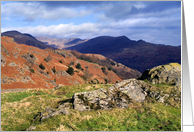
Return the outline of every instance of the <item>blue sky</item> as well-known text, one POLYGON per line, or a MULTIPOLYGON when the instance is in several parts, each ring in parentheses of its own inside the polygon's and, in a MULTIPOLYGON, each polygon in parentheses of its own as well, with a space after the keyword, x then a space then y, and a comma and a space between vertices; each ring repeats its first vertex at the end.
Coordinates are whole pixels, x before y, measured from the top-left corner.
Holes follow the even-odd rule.
POLYGON ((16 30, 22 33, 28 33, 34 36, 43 36, 63 38, 75 38, 88 39, 99 36, 120 36, 124 35, 133 40, 139 40, 141 39, 151 43, 171 45, 176 46, 181 45, 181 2, 179 1, 109 1, 19 1, 1 1, 1 32, 16 30))

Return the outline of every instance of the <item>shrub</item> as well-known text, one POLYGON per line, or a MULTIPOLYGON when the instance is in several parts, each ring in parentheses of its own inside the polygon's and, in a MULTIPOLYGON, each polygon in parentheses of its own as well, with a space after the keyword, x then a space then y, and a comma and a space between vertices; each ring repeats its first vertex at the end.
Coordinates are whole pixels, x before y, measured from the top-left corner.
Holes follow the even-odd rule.
POLYGON ((47 71, 47 74, 49 74, 49 71, 47 71))
POLYGON ((31 56, 29 57, 34 58, 34 55, 32 54, 29 55, 31 56))
POLYGON ((71 60, 70 65, 73 66, 74 64, 73 60, 72 62, 71 60))
POLYGON ((112 67, 108 67, 108 70, 111 71, 112 69, 112 67))
POLYGON ((38 66, 43 70, 45 69, 45 68, 42 63, 38 66))
POLYGON ((56 82, 56 78, 55 77, 54 82, 56 82))
POLYGON ((78 69, 77 71, 76 69, 75 72, 79 73, 78 69))
POLYGON ((108 81, 105 77, 104 81, 105 79, 105 84, 109 83, 108 82, 108 81))
POLYGON ((72 75, 74 74, 74 69, 71 67, 70 66, 67 70, 67 74, 68 72, 71 76, 72 75))
POLYGON ((101 69, 104 74, 107 75, 108 74, 105 67, 102 67, 101 69))
POLYGON ((55 74, 56 71, 55 66, 54 68, 53 66, 52 70, 55 74))
POLYGON ((31 72, 34 73, 35 73, 34 69, 30 69, 31 72))
POLYGON ((76 66, 77 69, 81 69, 81 64, 79 62, 76 66))
POLYGON ((104 68, 106 67, 102 67, 101 69, 103 73, 104 73, 106 69, 104 68))
POLYGON ((98 79, 94 78, 96 79, 90 81, 92 82, 90 83, 95 84, 99 84, 99 83, 98 79))
POLYGON ((63 63, 61 60, 58 62, 63 63))

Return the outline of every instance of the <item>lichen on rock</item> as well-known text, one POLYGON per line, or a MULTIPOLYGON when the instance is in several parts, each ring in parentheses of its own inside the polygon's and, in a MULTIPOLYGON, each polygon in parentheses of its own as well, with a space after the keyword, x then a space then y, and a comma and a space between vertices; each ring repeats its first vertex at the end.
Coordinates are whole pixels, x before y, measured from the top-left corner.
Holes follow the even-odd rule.
POLYGON ((181 65, 177 63, 168 63, 170 64, 162 65, 158 66, 151 69, 149 69, 143 72, 142 76, 139 78, 143 80, 146 79, 153 84, 159 84, 164 83, 176 85, 180 86, 181 84, 181 65))
POLYGON ((137 102, 141 102, 145 100, 145 97, 147 94, 145 90, 146 88, 144 87, 150 87, 144 81, 133 79, 128 79, 114 85, 106 89, 101 88, 93 91, 85 92, 75 93, 73 97, 73 103, 74 109, 81 111, 84 111, 94 109, 111 109, 115 107, 122 108, 128 108, 128 104, 132 102, 133 101, 137 102))

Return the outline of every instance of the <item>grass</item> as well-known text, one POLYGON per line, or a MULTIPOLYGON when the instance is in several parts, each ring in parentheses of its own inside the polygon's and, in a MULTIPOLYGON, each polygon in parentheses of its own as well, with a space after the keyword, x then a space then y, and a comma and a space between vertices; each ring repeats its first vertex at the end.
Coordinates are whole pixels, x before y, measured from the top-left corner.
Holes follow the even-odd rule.
POLYGON ((36 127, 35 131, 181 131, 181 109, 178 107, 169 106, 165 106, 165 104, 156 102, 155 103, 143 101, 145 102, 129 104, 129 108, 125 109, 116 108, 109 110, 95 110, 84 112, 80 112, 73 109, 69 109, 69 115, 61 115, 55 116, 51 118, 46 119, 41 122, 33 120, 34 118, 39 112, 43 112, 47 107, 56 108, 63 102, 69 102, 74 93, 79 92, 89 91, 100 88, 107 88, 111 86, 110 84, 104 85, 106 84, 91 85, 93 84, 78 84, 80 85, 69 86, 65 86, 53 91, 50 89, 40 90, 42 89, 34 90, 28 90, 24 92, 19 92, 5 93, 1 95, 1 131, 18 131, 25 130, 34 123, 36 127))

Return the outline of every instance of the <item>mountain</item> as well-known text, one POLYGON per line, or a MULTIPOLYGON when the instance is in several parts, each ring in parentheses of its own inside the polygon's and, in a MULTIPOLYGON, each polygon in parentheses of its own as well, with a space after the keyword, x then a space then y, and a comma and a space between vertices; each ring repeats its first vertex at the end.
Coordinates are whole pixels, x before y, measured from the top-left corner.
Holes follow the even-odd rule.
POLYGON ((36 38, 29 34, 24 33, 24 34, 21 33, 17 31, 9 31, 1 33, 1 36, 6 36, 14 38, 15 42, 17 42, 19 44, 24 44, 40 48, 41 49, 51 48, 55 49, 57 48, 54 48, 44 44, 44 43, 36 39, 36 38))
POLYGON ((113 71, 122 79, 137 78, 141 76, 141 73, 138 71, 125 66, 126 65, 124 65, 113 60, 105 57, 105 56, 98 54, 86 54, 80 53, 74 50, 75 51, 70 51, 75 57, 76 55, 76 58, 84 60, 91 62, 96 63, 102 66, 108 67, 108 70, 112 70, 113 71))
POLYGON ((63 49, 68 47, 76 45, 87 41, 88 40, 83 40, 79 38, 72 38, 68 39, 58 38, 44 37, 40 36, 36 36, 36 39, 42 42, 43 42, 48 45, 59 49, 63 49))
MULTIPOLYGON (((70 85, 90 83, 114 83, 122 81, 122 78, 117 75, 113 70, 107 70, 110 69, 106 66, 103 66, 96 63, 92 63, 88 61, 79 59, 70 52, 72 51, 65 50, 43 49, 39 49, 39 48, 23 44, 18 44, 15 39, 7 36, 2 36, 1 39, 1 87, 4 91, 5 89, 26 88, 42 88, 49 89, 54 87, 60 84, 66 85, 70 85), (69 70, 73 68, 75 70, 73 75, 71 70, 69 70)), ((120 64, 119 68, 123 74, 129 73, 133 69, 128 69, 120 64)), ((115 61, 115 65, 118 65, 115 61)), ((104 57, 105 61, 107 59, 104 57)), ((127 77, 130 78, 130 76, 127 77)))
POLYGON ((66 49, 75 50, 82 53, 86 53, 99 54, 103 55, 108 58, 112 59, 117 62, 126 65, 126 66, 139 71, 142 72, 155 66, 166 64, 172 62, 182 63, 181 62, 181 48, 182 47, 178 46, 160 45, 147 42, 140 40, 137 41, 131 40, 125 36, 114 37, 108 36, 101 36, 89 40, 78 45, 66 48, 66 49))

